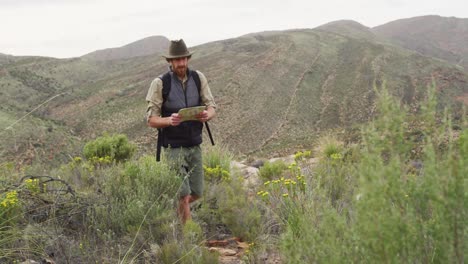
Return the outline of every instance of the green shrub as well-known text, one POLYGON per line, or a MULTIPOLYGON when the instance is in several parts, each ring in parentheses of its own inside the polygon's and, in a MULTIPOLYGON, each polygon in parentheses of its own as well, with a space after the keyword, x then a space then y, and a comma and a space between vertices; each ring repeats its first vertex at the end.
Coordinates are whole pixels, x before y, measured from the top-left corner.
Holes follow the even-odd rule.
POLYGON ((194 264, 199 263, 214 264, 218 263, 218 254, 209 251, 204 247, 203 232, 199 224, 193 221, 189 221, 182 227, 182 239, 174 237, 170 240, 164 242, 157 254, 157 259, 161 263, 167 264, 180 263, 194 264))
POLYGON ((214 264, 219 263, 219 257, 217 253, 211 252, 207 249, 202 246, 198 245, 186 245, 176 241, 164 243, 161 248, 160 253, 157 258, 160 261, 157 263, 170 264, 176 263, 187 264, 214 264))
POLYGON ((233 235, 241 238, 246 241, 255 241, 262 232, 262 220, 261 209, 258 202, 249 198, 242 184, 243 177, 237 176, 233 176, 233 180, 229 183, 225 182, 217 186, 216 199, 217 199, 218 211, 222 222, 232 231, 233 235))
POLYGON ((318 157, 322 159, 328 159, 333 157, 331 156, 342 155, 344 150, 343 146, 345 144, 344 143, 337 139, 335 136, 331 135, 327 135, 327 136, 322 137, 318 140, 317 145, 314 152, 317 156, 318 157))
MULTIPOLYGON (((324 157, 312 175, 306 175, 307 183, 305 191, 289 202, 270 204, 277 207, 276 212, 288 212, 279 214, 286 228, 280 242, 282 255, 290 263, 339 263, 343 262, 362 263, 461 263, 465 260, 468 247, 464 242, 468 237, 465 205, 468 201, 466 175, 468 175, 467 135, 466 120, 462 121, 462 131, 454 131, 450 117, 437 115, 435 97, 431 94, 435 89, 430 88, 428 102, 422 102, 422 113, 413 116, 384 90, 380 92, 378 104, 379 116, 362 129, 362 148, 353 147, 354 158, 344 159, 339 154, 348 152, 344 146, 324 148, 320 156, 324 157)), ((327 144, 336 146, 341 144, 327 144)))
POLYGON ((225 147, 216 145, 217 146, 208 146, 203 148, 203 163, 205 167, 210 168, 215 168, 219 167, 221 170, 226 171, 230 171, 231 162, 233 158, 233 156, 225 147))
MULTIPOLYGON (((330 202, 335 206, 341 206, 345 203, 349 202, 353 193, 356 183, 356 179, 352 172, 352 163, 346 162, 340 153, 332 153, 329 157, 320 160, 316 167, 314 169, 316 172, 314 184, 319 186, 321 192, 325 193, 330 202)), ((341 147, 341 151, 346 151, 346 147, 341 147)))
POLYGON ((4 263, 12 262, 17 257, 20 252, 15 247, 15 242, 20 235, 21 237, 21 231, 17 226, 18 221, 22 220, 21 203, 22 203, 19 190, 15 185, 16 182, 20 177, 15 170, 15 165, 9 162, 0 164, 0 263, 6 262, 4 263))
POLYGON ((302 208, 296 205, 294 206, 290 205, 288 216, 286 219, 286 228, 280 239, 280 249, 286 262, 291 264, 310 263, 340 263, 353 262, 352 256, 349 249, 349 242, 351 233, 347 226, 346 219, 340 215, 338 211, 320 195, 309 193, 309 197, 305 196, 297 203, 308 204, 302 208))
POLYGON ((200 210, 197 211, 195 220, 204 221, 209 227, 223 224, 235 235, 247 241, 254 241, 261 233, 261 213, 257 201, 248 197, 248 193, 243 186, 243 177, 236 172, 230 169, 230 165, 233 155, 229 153, 226 149, 217 147, 218 148, 206 148, 204 155, 205 173, 206 185, 203 202, 200 210))
POLYGON ((22 216, 20 209, 20 204, 17 190, 9 190, 0 194, 0 262, 14 259, 20 253, 19 250, 15 249, 15 241, 17 241, 17 236, 21 234, 20 230, 16 227, 18 221, 21 220, 22 216))
POLYGON ((259 176, 264 180, 268 181, 269 180, 278 179, 282 176, 283 172, 289 167, 282 160, 278 160, 273 162, 266 161, 262 167, 260 167, 259 172, 259 176))
POLYGON ((122 134, 108 135, 104 135, 94 140, 87 143, 84 148, 83 153, 88 160, 92 160, 99 163, 108 163, 114 160, 118 162, 129 160, 133 155, 136 150, 136 146, 132 144, 128 141, 127 136, 122 134))
POLYGON ((137 161, 129 162, 123 165, 123 171, 117 167, 108 169, 105 174, 106 179, 103 183, 103 194, 108 203, 102 206, 97 206, 95 220, 102 230, 111 230, 117 234, 134 233, 138 232, 142 228, 148 234, 160 239, 164 232, 160 228, 165 222, 170 221, 175 218, 173 205, 174 201, 177 197, 177 193, 181 183, 181 179, 164 163, 155 161, 154 157, 150 156, 144 156, 137 161))
MULTIPOLYGON (((46 185, 40 184, 38 179, 24 177, 24 172, 15 170, 13 164, 2 164, 0 167, 0 197, 0 263, 15 263, 18 259, 29 258, 40 258, 45 256, 44 249, 48 240, 45 234, 45 227, 41 231, 33 234, 29 232, 35 221, 39 221, 50 220, 60 222, 56 216, 61 214, 60 210, 67 210, 66 206, 62 206, 59 210, 56 205, 61 199, 60 195, 55 194, 52 200, 50 194, 46 192, 46 185), (47 216, 50 216, 49 220, 47 216)), ((47 184, 53 185, 51 182, 47 184)))

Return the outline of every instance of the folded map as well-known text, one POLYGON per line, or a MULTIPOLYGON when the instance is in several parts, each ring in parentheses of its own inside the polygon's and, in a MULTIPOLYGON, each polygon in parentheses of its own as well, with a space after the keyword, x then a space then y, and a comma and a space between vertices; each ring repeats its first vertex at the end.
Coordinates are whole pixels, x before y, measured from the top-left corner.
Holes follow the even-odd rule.
POLYGON ((183 108, 179 110, 178 114, 181 115, 182 122, 190 120, 198 120, 195 116, 202 112, 207 108, 204 106, 197 106, 195 107, 183 108))

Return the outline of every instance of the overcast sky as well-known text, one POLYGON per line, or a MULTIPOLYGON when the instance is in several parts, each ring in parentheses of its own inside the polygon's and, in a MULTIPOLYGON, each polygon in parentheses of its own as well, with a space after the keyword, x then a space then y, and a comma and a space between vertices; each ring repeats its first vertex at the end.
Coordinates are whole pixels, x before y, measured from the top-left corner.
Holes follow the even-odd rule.
POLYGON ((164 1, 152 0, 0 0, 0 53, 16 55, 38 55, 62 58, 80 56, 98 49, 118 47, 149 36, 162 35, 172 39, 183 38, 189 47, 212 41, 240 36, 244 34, 268 30, 280 30, 296 28, 313 28, 328 22, 344 19, 351 19, 369 27, 380 25, 393 20, 430 14, 468 18, 468 0, 324 0, 320 1, 308 0, 233 0, 229 1, 215 0, 164 1))

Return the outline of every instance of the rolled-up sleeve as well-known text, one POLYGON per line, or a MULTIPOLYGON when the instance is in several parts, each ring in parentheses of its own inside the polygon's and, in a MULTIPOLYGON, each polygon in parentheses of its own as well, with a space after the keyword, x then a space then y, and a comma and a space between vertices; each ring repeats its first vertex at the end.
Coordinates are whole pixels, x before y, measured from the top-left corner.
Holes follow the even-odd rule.
POLYGON ((162 80, 159 78, 157 78, 152 81, 146 97, 147 104, 148 103, 146 114, 146 119, 148 123, 150 117, 153 116, 161 116, 161 109, 163 101, 162 94, 162 80))
POLYGON ((204 75, 204 74, 199 71, 197 71, 198 74, 200 78, 201 87, 200 90, 202 102, 205 106, 210 106, 216 108, 217 106, 214 100, 214 98, 209 87, 207 78, 204 75))

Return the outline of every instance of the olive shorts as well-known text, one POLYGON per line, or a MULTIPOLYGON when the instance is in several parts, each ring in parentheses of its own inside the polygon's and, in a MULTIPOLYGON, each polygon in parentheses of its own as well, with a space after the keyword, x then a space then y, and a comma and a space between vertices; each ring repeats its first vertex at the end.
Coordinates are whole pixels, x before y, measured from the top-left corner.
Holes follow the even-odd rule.
POLYGON ((204 175, 203 170, 202 155, 200 146, 187 147, 170 148, 165 148, 164 151, 169 164, 171 168, 178 172, 178 173, 183 180, 179 194, 181 198, 188 195, 196 195, 200 197, 203 195, 204 183, 204 175))

